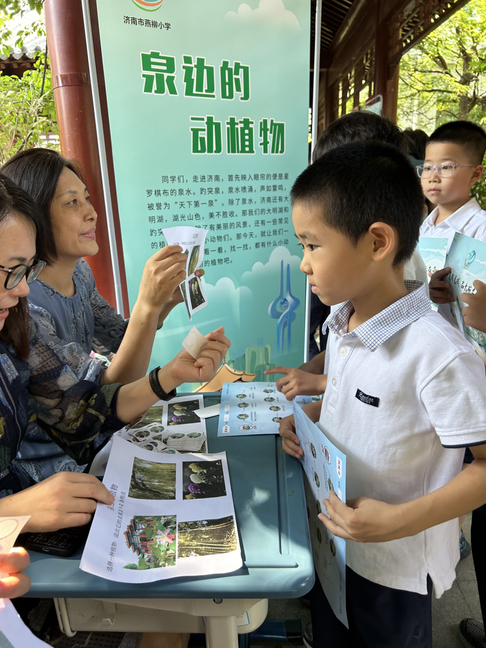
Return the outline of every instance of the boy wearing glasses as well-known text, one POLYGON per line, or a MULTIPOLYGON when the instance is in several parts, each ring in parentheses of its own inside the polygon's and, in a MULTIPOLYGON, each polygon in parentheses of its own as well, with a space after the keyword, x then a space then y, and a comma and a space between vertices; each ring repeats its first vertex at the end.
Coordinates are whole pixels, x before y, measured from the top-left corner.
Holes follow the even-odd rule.
POLYGON ((449 238, 449 247, 456 232, 486 241, 486 212, 480 207, 475 198, 470 199, 471 188, 483 175, 482 161, 486 148, 486 133, 481 127, 466 121, 458 121, 445 124, 434 131, 427 143, 425 160, 423 166, 417 167, 425 196, 436 206, 421 226, 420 235, 449 238))
MULTIPOLYGON (((470 198, 471 187, 482 178, 483 172, 482 162, 486 149, 486 132, 479 126, 466 121, 455 121, 443 125, 434 131, 428 140, 424 165, 417 168, 425 196, 437 206, 424 221, 420 230, 420 236, 448 238, 447 253, 456 232, 481 240, 486 242, 486 211, 482 210, 475 198, 470 198)), ((452 299, 450 284, 444 280, 451 268, 445 268, 433 274, 429 286, 431 300, 438 304, 448 304, 452 299)), ((447 320, 451 321, 448 307, 439 307, 439 311, 447 320)))

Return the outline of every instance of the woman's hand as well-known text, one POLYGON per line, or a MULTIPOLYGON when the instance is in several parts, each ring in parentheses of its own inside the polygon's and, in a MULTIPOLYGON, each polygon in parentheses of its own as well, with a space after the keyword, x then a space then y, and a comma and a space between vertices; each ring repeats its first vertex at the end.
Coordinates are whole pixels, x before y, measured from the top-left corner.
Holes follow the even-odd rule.
POLYGON ((84 473, 60 472, 18 493, 0 499, 0 515, 29 515, 30 519, 22 531, 29 532, 53 531, 63 528, 81 526, 89 523, 98 503, 112 504, 115 498, 95 476, 84 473))
POLYGON ((224 334, 224 328, 221 327, 206 336, 208 342, 203 346, 195 359, 186 350, 182 350, 168 365, 160 370, 159 375, 159 381, 164 388, 164 374, 168 368, 173 379, 179 384, 186 382, 206 382, 212 379, 216 373, 221 363, 226 355, 231 343, 224 334))
MULTIPOLYGON (((178 285, 172 294, 169 298, 167 302, 165 302, 159 314, 158 322, 158 326, 160 327, 173 308, 184 301, 179 285, 178 285)), ((199 269, 195 271, 195 275, 200 278, 206 273, 203 269, 199 269)))
POLYGON ((29 577, 22 572, 29 566, 30 560, 29 555, 25 549, 21 547, 14 547, 7 553, 0 553, 0 574, 6 574, 6 577, 0 579, 0 598, 13 598, 21 596, 29 590, 31 581, 29 577))
POLYGON ((159 314, 161 310, 169 302, 174 299, 174 295, 178 288, 181 282, 185 279, 187 258, 179 245, 170 245, 161 249, 148 259, 145 265, 139 289, 137 303, 146 307, 159 314))

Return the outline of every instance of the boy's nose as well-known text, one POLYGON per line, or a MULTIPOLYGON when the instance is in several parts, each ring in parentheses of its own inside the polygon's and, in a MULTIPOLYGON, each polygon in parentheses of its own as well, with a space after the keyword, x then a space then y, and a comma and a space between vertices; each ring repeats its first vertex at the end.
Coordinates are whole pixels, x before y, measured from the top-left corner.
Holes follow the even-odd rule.
POLYGON ((308 274, 310 273, 310 267, 308 263, 306 262, 305 257, 304 257, 301 262, 300 267, 301 272, 308 274))

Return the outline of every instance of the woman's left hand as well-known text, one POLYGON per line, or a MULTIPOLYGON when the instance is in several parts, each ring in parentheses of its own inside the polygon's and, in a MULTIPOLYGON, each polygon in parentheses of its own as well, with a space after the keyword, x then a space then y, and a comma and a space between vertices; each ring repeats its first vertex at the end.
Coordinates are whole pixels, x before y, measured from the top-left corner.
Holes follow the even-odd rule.
POLYGON ((206 336, 208 341, 201 349, 195 360, 186 350, 181 351, 169 364, 172 376, 180 383, 187 382, 206 382, 212 379, 216 373, 221 363, 226 355, 231 343, 228 338, 224 335, 224 328, 221 327, 206 336))
MULTIPOLYGON (((179 304, 183 302, 183 298, 182 293, 178 285, 168 300, 164 304, 160 312, 158 322, 158 326, 160 327, 173 308, 179 304)), ((203 269, 199 269, 195 271, 195 275, 200 278, 206 273, 203 269)))

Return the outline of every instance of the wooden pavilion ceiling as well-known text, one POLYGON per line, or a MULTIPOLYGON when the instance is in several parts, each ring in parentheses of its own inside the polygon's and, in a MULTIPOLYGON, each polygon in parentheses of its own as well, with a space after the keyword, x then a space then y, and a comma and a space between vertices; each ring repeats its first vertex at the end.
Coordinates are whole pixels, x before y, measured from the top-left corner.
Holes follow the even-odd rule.
MULTIPOLYGON (((321 36, 321 58, 329 50, 334 38, 344 21, 352 5, 355 0, 322 0, 322 7, 321 36)), ((316 0, 311 0, 311 61, 313 62, 314 56, 316 0)))

